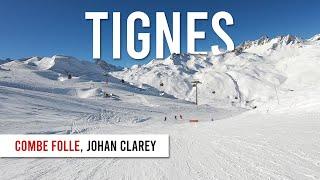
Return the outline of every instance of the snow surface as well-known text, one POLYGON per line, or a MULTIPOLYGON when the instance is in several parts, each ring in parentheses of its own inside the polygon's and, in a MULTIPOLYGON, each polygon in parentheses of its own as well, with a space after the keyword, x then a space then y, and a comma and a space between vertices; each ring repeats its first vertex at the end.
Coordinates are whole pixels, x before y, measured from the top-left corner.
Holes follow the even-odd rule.
POLYGON ((66 56, 36 57, 7 62, 0 65, 0 134, 97 134, 165 133, 170 135, 170 158, 4 158, 0 158, 0 179, 320 179, 320 70, 320 44, 316 37, 306 40, 292 36, 283 36, 270 39, 266 37, 240 45, 235 51, 216 56, 206 55, 175 54, 164 60, 154 60, 147 64, 122 70, 103 62, 90 63, 66 56), (199 86, 199 107, 194 104, 195 89, 191 84, 192 79, 203 82, 199 86), (189 123, 189 119, 198 119, 200 123, 189 123), (73 75, 71 79, 67 79, 69 74, 73 75), (106 92, 111 97, 105 98, 106 92))

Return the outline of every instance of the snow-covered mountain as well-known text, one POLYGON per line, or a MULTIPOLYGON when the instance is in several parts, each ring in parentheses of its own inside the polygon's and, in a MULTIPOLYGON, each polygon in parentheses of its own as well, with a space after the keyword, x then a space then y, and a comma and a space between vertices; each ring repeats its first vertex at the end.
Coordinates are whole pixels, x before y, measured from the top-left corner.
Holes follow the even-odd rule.
POLYGON ((317 35, 309 40, 306 40, 290 35, 272 38, 264 37, 254 41, 248 41, 237 47, 235 51, 216 56, 208 55, 174 54, 163 60, 154 60, 145 65, 132 67, 112 74, 117 77, 136 84, 148 84, 178 98, 193 101, 195 100, 195 89, 192 85, 192 80, 199 80, 202 84, 198 84, 199 90, 199 104, 214 104, 221 101, 227 103, 249 107, 254 107, 258 104, 264 103, 271 99, 275 99, 278 93, 288 93, 305 86, 316 85, 320 85, 320 44, 316 41, 317 35))
POLYGON ((0 59, 0 65, 3 64, 7 63, 14 60, 11 60, 13 59, 8 58, 4 60, 2 59, 0 59))
POLYGON ((75 58, 71 56, 57 55, 55 55, 51 57, 41 57, 37 56, 15 60, 10 59, 4 60, 0 60, 1 64, 5 64, 9 62, 15 61, 15 63, 19 62, 23 62, 23 64, 31 66, 33 66, 39 70, 50 70, 61 73, 70 73, 76 75, 80 75, 94 73, 109 72, 121 70, 123 68, 115 66, 104 61, 103 60, 95 61, 95 63, 88 61, 82 61, 75 58))
POLYGON ((70 73, 76 76, 85 75, 95 73, 103 73, 104 71, 108 71, 108 72, 112 71, 117 70, 117 68, 102 61, 96 64, 93 63, 88 61, 81 61, 73 57, 69 56, 66 56, 56 55, 52 57, 44 57, 42 58, 38 57, 34 57, 27 59, 23 61, 25 64, 32 65, 36 67, 40 70, 50 70, 61 73, 70 73))
POLYGON ((309 41, 320 41, 320 34, 318 34, 309 39, 309 41))
MULTIPOLYGON (((108 73, 121 70, 121 68, 110 64, 102 60, 94 62, 88 61, 81 61, 73 57, 69 56, 56 55, 52 57, 37 57, 39 56, 8 61, 0 66, 0 85, 31 90, 36 91, 57 94, 69 95, 83 98, 98 97, 102 97, 105 92, 109 93, 110 89, 109 86, 112 86, 129 91, 129 93, 135 93, 153 95, 159 96, 160 91, 147 85, 138 87, 109 75, 108 73), (105 90, 108 85, 108 91, 105 90), (93 84, 98 83, 98 86, 93 84)), ((165 93, 162 94, 166 97, 173 97, 165 93)))
POLYGON ((104 74, 114 71, 122 70, 120 69, 122 68, 109 64, 102 60, 96 62, 86 61, 82 61, 75 58, 71 56, 55 55, 51 57, 40 57, 36 56, 17 60, 4 61, 2 64, 10 69, 11 68, 25 66, 26 68, 30 68, 36 71, 52 71, 57 73, 61 76, 66 76, 69 74, 73 76, 80 77, 87 80, 100 80, 104 79, 104 74))
POLYGON ((242 51, 246 51, 248 52, 256 50, 256 48, 262 49, 265 50, 275 50, 283 47, 297 44, 305 42, 304 41, 304 40, 298 37, 291 35, 287 35, 285 36, 280 36, 273 38, 268 38, 267 36, 263 36, 257 40, 251 41, 247 41, 243 43, 237 47, 237 50, 242 51))
POLYGON ((123 69, 122 67, 117 66, 110 64, 105 61, 101 60, 96 60, 95 63, 101 68, 105 71, 108 72, 119 71, 123 69))
POLYGON ((320 84, 319 59, 320 55, 319 48, 320 47, 319 34, 307 40, 291 35, 274 37, 272 39, 265 36, 257 40, 251 41, 247 41, 237 47, 234 51, 215 56, 210 53, 207 55, 183 54, 173 54, 169 57, 163 60, 155 59, 144 65, 135 65, 130 68, 123 69, 109 64, 104 61, 96 61, 95 63, 88 61, 80 61, 73 57, 67 56, 56 55, 52 57, 35 57, 27 58, 16 61, 8 61, 2 65, 8 69, 18 66, 25 66, 32 69, 39 74, 49 73, 52 78, 65 79, 67 74, 74 76, 83 80, 104 81, 106 72, 110 74, 109 81, 123 79, 131 84, 141 88, 145 87, 157 89, 177 98, 193 102, 195 101, 195 89, 191 81, 198 80, 202 83, 198 85, 199 104, 232 105, 249 108, 255 107, 270 100, 275 100, 278 94, 285 94, 304 87, 315 86, 320 84), (52 71, 56 73, 53 76, 52 71))

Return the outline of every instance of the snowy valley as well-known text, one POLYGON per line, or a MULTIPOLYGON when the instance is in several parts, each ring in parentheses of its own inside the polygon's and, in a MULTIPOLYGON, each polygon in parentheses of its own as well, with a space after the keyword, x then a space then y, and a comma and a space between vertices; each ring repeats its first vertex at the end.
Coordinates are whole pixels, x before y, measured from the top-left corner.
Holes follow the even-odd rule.
POLYGON ((130 68, 120 68, 102 61, 92 62, 79 60, 73 57, 57 55, 50 57, 34 57, 17 60, 0 61, 0 134, 102 134, 161 133, 170 135, 170 158, 66 158, 62 159, 38 158, 18 159, 0 158, 0 173, 4 179, 53 179, 57 178, 96 179, 269 179, 320 179, 320 34, 308 39, 288 35, 273 38, 263 37, 257 40, 244 42, 233 51, 217 55, 173 54, 165 59, 155 59, 144 65, 136 65, 130 68), (195 88, 191 83, 196 80, 201 82, 198 86, 199 106, 195 105, 195 88), (199 120, 199 123, 189 123, 193 119, 199 120))

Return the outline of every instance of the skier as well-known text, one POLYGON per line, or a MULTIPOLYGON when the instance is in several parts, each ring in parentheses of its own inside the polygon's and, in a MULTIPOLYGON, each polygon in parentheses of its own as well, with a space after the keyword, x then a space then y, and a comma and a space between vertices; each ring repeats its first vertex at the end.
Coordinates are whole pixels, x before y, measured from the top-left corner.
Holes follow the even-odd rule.
POLYGON ((182 115, 180 113, 180 119, 183 119, 182 115))
POLYGON ((177 116, 175 114, 175 120, 177 120, 177 116))
POLYGON ((165 117, 164 121, 167 121, 167 117, 165 117))

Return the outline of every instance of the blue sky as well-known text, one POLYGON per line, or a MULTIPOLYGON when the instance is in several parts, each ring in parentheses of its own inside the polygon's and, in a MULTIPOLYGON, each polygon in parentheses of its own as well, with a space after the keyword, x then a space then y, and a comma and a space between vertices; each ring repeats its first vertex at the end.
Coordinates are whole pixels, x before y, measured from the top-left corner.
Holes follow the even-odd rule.
POLYGON ((320 1, 316 0, 242 0, 223 0, 169 1, 133 1, 83 0, 27 0, 2 0, 0 6, 0 58, 19 58, 33 56, 51 56, 56 54, 71 55, 80 59, 89 60, 92 58, 92 22, 85 20, 84 15, 86 11, 107 11, 111 13, 115 11, 120 11, 122 18, 122 27, 121 34, 122 41, 121 60, 112 60, 112 19, 102 22, 102 59, 106 60, 110 63, 123 66, 146 63, 155 57, 155 11, 166 11, 168 20, 170 20, 172 12, 177 11, 181 12, 181 34, 182 52, 186 52, 186 11, 205 11, 209 13, 209 20, 197 22, 197 30, 201 30, 206 31, 206 39, 197 41, 197 50, 210 50, 211 45, 215 44, 224 45, 215 34, 211 27, 211 18, 214 13, 220 11, 226 11, 233 15, 235 25, 227 27, 223 26, 225 31, 230 35, 236 45, 246 40, 256 39, 263 35, 271 36, 290 34, 296 35, 304 38, 308 38, 316 34, 320 33, 320 13, 319 9, 320 5, 320 1), (148 57, 143 60, 136 60, 132 59, 127 55, 126 48, 126 19, 128 15, 135 11, 144 11, 149 15, 151 22, 151 28, 142 30, 151 33, 151 51, 148 57))

